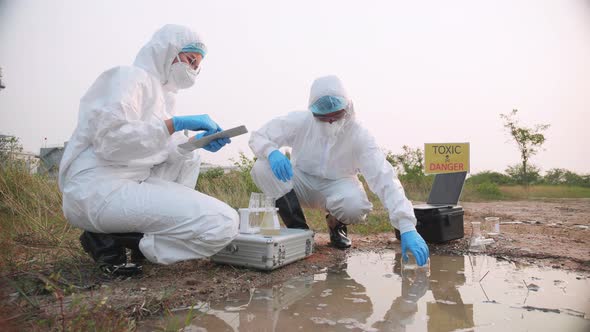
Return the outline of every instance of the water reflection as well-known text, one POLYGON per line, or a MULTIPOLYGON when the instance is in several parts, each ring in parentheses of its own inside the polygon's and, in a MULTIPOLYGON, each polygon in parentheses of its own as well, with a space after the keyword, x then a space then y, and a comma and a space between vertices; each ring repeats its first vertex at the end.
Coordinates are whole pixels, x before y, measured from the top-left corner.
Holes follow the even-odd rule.
POLYGON ((306 330, 312 329, 319 330, 333 330, 334 326, 345 320, 347 325, 362 324, 371 313, 372 309, 371 299, 366 295, 365 287, 354 280, 348 273, 346 263, 336 267, 328 269, 324 274, 317 275, 312 285, 309 295, 302 300, 294 303, 284 309, 279 316, 278 331, 282 331, 295 328, 306 330))
MULTIPOLYGON (((461 257, 455 256, 436 256, 431 258, 430 273, 402 273, 400 257, 393 252, 381 253, 361 253, 350 257, 345 263, 312 276, 294 278, 281 285, 265 289, 258 289, 246 294, 240 294, 221 303, 204 306, 184 331, 199 331, 203 328, 210 331, 351 331, 447 331, 515 329, 542 330, 553 329, 575 331, 590 330, 590 301, 588 279, 560 271, 522 268, 484 256, 461 257), (536 286, 529 289, 525 284, 536 286), (554 308, 548 312, 543 308, 554 308)), ((153 322, 141 326, 139 331, 150 331, 167 323, 153 322)), ((186 311, 177 316, 178 321, 185 321, 186 311)))
POLYGON ((418 312, 418 302, 427 292, 430 284, 430 280, 426 271, 419 270, 402 272, 401 255, 394 255, 393 273, 401 278, 401 295, 394 299, 389 309, 383 318, 372 326, 380 331, 406 331, 405 327, 413 323, 415 314, 418 312))
POLYGON ((435 302, 428 302, 427 305, 428 325, 428 331, 452 331, 458 329, 466 329, 474 326, 473 311, 473 304, 464 304, 462 297, 458 287, 465 284, 465 260, 461 257, 441 257, 431 261, 431 280, 430 289, 434 298, 435 302))

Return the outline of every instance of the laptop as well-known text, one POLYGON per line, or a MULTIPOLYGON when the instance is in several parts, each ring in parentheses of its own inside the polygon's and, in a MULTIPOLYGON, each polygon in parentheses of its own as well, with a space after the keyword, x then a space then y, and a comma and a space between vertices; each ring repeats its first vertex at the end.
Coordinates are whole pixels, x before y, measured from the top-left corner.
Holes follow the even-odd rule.
POLYGON ((415 205, 414 208, 425 209, 447 207, 454 207, 458 204, 464 184, 467 172, 458 172, 454 173, 436 174, 428 199, 426 204, 415 205))

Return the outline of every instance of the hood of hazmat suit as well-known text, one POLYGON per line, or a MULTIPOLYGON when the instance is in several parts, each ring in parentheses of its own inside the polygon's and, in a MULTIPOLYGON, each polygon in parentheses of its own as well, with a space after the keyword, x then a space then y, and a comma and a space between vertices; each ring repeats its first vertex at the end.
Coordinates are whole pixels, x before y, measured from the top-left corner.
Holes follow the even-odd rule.
MULTIPOLYGON (((187 139, 180 133, 169 134, 163 121, 175 115, 175 95, 177 88, 168 80, 172 62, 181 48, 190 43, 203 43, 198 35, 185 27, 174 25, 166 25, 155 33, 152 38, 139 52, 132 66, 122 66, 113 68, 102 73, 81 99, 77 126, 67 145, 60 166, 59 185, 62 191, 70 178, 91 168, 96 170, 111 166, 104 176, 143 180, 150 175, 152 167, 166 162, 182 160, 192 156, 183 155, 177 148, 177 144, 187 139)), ((190 186, 194 181, 186 181, 190 186)))
POLYGON ((196 43, 204 45, 199 36, 188 28, 176 25, 166 25, 155 33, 147 44, 141 49, 132 65, 112 68, 101 74, 81 99, 77 126, 68 142, 60 165, 59 186, 63 193, 63 211, 69 223, 88 231, 102 233, 118 233, 139 232, 144 234, 139 246, 146 258, 153 262, 168 264, 183 260, 209 257, 227 245, 237 234, 237 212, 225 203, 195 190, 200 164, 198 151, 188 152, 177 147, 179 143, 186 142, 187 138, 180 132, 169 134, 164 122, 175 114, 174 102, 177 89, 169 80, 171 64, 178 53, 185 45, 196 43))
POLYGON ((332 75, 318 78, 313 83, 310 90, 309 107, 321 97, 328 96, 344 97, 348 102, 345 117, 332 123, 322 122, 315 118, 310 110, 292 112, 286 115, 277 117, 252 133, 249 144, 257 158, 267 158, 271 152, 282 147, 291 147, 291 160, 293 167, 309 175, 330 180, 334 180, 349 177, 356 177, 359 172, 363 175, 371 190, 377 195, 388 210, 392 225, 402 232, 413 229, 416 222, 411 202, 409 202, 393 168, 371 134, 356 119, 353 103, 339 78, 332 75))

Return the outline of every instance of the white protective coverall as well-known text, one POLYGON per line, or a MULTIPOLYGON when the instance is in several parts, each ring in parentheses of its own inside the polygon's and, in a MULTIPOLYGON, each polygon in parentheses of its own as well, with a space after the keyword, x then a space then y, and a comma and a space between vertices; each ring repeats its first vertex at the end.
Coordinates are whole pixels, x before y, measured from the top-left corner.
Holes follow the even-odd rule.
POLYGON ((144 234, 139 246, 146 258, 152 262, 165 264, 211 256, 223 248, 238 234, 238 216, 235 210, 221 201, 194 190, 199 173, 200 159, 198 153, 178 149, 177 145, 188 140, 179 132, 170 135, 163 120, 173 117, 176 88, 168 80, 171 64, 181 48, 190 43, 202 42, 197 34, 182 26, 166 25, 154 34, 152 38, 139 52, 132 66, 115 67, 102 73, 81 99, 77 126, 67 145, 60 165, 59 186, 63 193, 63 211, 68 221, 73 225, 91 232, 106 233, 118 233, 139 232, 144 234))
POLYGON ((304 207, 324 209, 344 224, 362 223, 373 208, 357 176, 359 172, 363 175, 369 187, 379 198, 388 211, 391 224, 403 233, 415 229, 416 220, 411 202, 407 198, 394 170, 377 144, 373 136, 356 120, 352 103, 340 80, 335 76, 326 76, 316 80, 311 88, 309 106, 325 95, 345 97, 350 104, 346 117, 331 124, 318 121, 309 110, 295 112, 273 119, 251 135, 249 145, 258 158, 251 172, 252 177, 257 186, 267 195, 277 198, 281 197, 293 189, 304 207), (293 168, 293 179, 287 182, 281 182, 273 173, 267 158, 271 152, 282 147, 291 147, 291 161, 293 168))

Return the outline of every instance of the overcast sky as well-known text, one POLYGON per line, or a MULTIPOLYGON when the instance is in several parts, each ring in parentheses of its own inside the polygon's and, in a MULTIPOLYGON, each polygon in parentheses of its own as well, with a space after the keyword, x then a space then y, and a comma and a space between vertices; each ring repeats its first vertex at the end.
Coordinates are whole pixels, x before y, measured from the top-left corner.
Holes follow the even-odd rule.
MULTIPOLYGON (((544 149, 531 161, 544 170, 559 167, 590 174, 590 18, 590 0, 398 1, 143 1, 56 1, 0 0, 0 65, 3 69, 6 88, 0 92, 0 133, 19 136, 26 150, 38 152, 46 136, 48 145, 61 144, 68 139, 76 125, 79 99, 100 73, 114 66, 131 64, 140 48, 158 28, 167 23, 188 25, 203 35, 209 52, 195 87, 178 93, 178 114, 210 114, 224 129, 243 124, 253 131, 275 116, 306 107, 310 85, 315 77, 327 74, 339 74, 353 99, 358 117, 386 151, 400 152, 403 145, 423 148, 424 143, 469 142, 471 146, 471 171, 505 170, 507 166, 519 162, 519 153, 505 132, 499 115, 517 108, 523 125, 550 124, 544 149)), ((204 161, 226 165, 242 151, 252 156, 247 144, 248 136, 240 136, 228 147, 215 154, 203 151, 204 161)))

